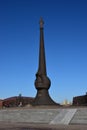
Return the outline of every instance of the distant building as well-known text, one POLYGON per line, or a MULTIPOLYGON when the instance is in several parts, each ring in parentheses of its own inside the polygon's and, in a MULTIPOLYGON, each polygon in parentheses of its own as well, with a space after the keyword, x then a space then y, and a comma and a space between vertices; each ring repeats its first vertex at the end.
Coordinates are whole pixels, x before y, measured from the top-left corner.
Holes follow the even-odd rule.
POLYGON ((31 104, 34 99, 33 97, 29 97, 17 96, 13 96, 15 97, 10 97, 3 100, 3 107, 19 107, 17 106, 21 107, 19 106, 25 106, 29 104, 31 104))
POLYGON ((87 91, 86 94, 81 96, 77 96, 73 98, 73 105, 78 106, 87 106, 87 91))
POLYGON ((3 100, 0 99, 0 108, 4 107, 3 106, 3 100))
POLYGON ((71 101, 70 103, 67 99, 65 99, 62 104, 62 105, 67 106, 68 106, 72 105, 71 101))

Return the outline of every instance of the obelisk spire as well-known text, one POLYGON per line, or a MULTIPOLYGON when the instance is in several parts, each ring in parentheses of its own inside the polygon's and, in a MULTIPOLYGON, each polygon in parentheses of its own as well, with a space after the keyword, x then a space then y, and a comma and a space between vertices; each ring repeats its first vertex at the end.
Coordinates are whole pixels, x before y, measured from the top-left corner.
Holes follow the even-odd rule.
POLYGON ((40 21, 40 28, 43 28, 44 22, 41 16, 40 21))
POLYGON ((46 68, 45 54, 44 41, 43 29, 43 25, 44 23, 42 17, 40 20, 40 41, 39 56, 39 61, 38 70, 36 74, 35 86, 37 90, 37 94, 34 101, 33 101, 32 105, 57 105, 51 98, 49 95, 48 89, 50 88, 51 82, 49 78, 47 77, 46 68))
POLYGON ((43 27, 44 23, 43 19, 41 17, 40 22, 40 42, 39 55, 39 64, 38 73, 46 75, 46 65, 45 54, 44 41, 43 27))

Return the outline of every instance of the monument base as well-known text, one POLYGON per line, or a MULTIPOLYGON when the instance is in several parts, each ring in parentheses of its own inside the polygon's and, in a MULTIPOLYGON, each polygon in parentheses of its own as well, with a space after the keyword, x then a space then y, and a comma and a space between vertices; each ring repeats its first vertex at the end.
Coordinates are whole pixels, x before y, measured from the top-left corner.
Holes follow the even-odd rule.
POLYGON ((49 97, 49 93, 48 90, 44 89, 39 89, 37 92, 37 94, 33 102, 32 103, 33 106, 42 105, 57 105, 55 106, 60 105, 58 104, 52 100, 50 96, 49 97))

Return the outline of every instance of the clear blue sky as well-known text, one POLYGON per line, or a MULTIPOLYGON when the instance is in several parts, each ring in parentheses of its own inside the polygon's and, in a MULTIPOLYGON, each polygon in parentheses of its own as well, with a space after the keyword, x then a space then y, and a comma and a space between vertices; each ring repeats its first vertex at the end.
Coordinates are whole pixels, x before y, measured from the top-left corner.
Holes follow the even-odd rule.
POLYGON ((39 20, 42 15, 45 23, 44 26, 44 34, 45 48, 46 56, 47 70, 48 76, 51 80, 51 86, 49 90, 51 97, 58 102, 62 102, 65 98, 71 101, 74 96, 81 95, 85 94, 87 90, 87 1, 85 0, 0 0, 0 97, 1 99, 17 95, 20 93, 24 96, 28 96, 33 97, 36 95, 36 90, 34 84, 35 79, 35 75, 37 71, 38 65, 39 43, 39 20))

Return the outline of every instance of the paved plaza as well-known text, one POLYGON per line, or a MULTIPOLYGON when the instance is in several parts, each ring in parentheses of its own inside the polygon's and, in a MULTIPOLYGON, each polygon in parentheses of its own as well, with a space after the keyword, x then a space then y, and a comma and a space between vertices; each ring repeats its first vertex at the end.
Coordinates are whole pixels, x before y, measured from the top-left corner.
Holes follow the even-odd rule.
POLYGON ((87 108, 85 107, 81 108, 57 108, 53 109, 35 108, 15 108, 1 109, 0 112, 0 130, 45 130, 43 129, 50 130, 87 130, 87 108))

